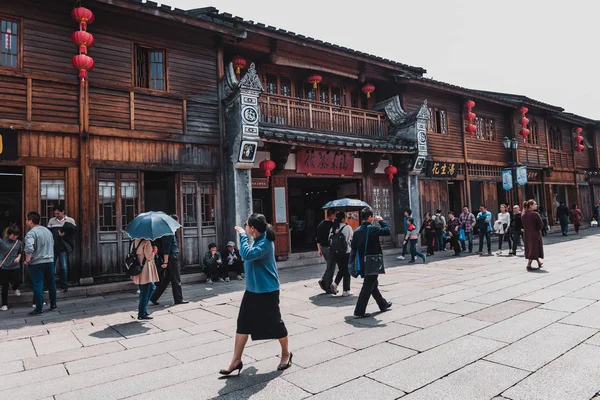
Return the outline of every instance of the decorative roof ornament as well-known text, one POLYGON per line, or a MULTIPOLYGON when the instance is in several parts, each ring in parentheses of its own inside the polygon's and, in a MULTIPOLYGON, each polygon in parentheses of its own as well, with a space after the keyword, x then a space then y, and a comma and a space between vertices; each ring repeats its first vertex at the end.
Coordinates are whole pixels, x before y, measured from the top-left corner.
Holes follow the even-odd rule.
MULTIPOLYGON (((254 63, 251 63, 249 67, 247 72, 239 82, 239 88, 244 89, 254 90, 262 92, 264 89, 260 78, 257 73, 256 68, 254 63)), ((232 67, 233 69, 233 64, 232 67)))

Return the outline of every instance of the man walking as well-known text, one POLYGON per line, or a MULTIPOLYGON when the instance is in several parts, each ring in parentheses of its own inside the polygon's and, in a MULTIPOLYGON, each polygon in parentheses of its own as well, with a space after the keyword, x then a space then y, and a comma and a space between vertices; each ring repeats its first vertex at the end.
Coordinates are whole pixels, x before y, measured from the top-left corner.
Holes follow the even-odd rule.
MULTIPOLYGON (((412 216, 412 210, 407 208, 404 212, 404 221, 403 219, 404 227, 404 236, 405 238, 408 232, 409 220, 412 216)), ((402 254, 397 257, 397 259, 402 260, 404 260, 407 253, 408 247, 408 243, 409 242, 405 241, 404 242, 402 250, 402 254)))
MULTIPOLYGON (((158 300, 166 289, 170 282, 171 283, 174 302, 176 304, 185 304, 190 303, 183 299, 180 272, 179 251, 176 233, 175 231, 173 235, 164 236, 158 239, 160 246, 163 261, 160 267, 165 270, 156 289, 149 300, 155 305, 159 305, 158 300)), ((174 214, 170 216, 176 221, 178 221, 178 216, 174 214)))
POLYGON ((33 315, 39 315, 43 313, 43 289, 44 281, 49 292, 50 304, 50 310, 54 310, 57 308, 56 299, 56 286, 54 276, 54 243, 52 234, 49 229, 40 225, 40 214, 36 212, 29 212, 26 217, 26 225, 30 229, 25 238, 25 264, 28 265, 33 288, 33 297, 36 308, 28 314, 33 315))
POLYGON ((517 246, 519 245, 521 240, 523 229, 523 225, 522 225, 520 208, 517 204, 513 208, 513 212, 511 216, 510 224, 509 229, 509 234, 512 238, 512 248, 510 253, 509 251, 509 255, 516 255, 517 246))
POLYGON ((568 207, 566 205, 564 201, 561 201, 559 207, 558 205, 556 214, 561 226, 561 231, 563 235, 563 236, 567 236, 568 232, 568 228, 570 211, 568 207))
POLYGON ((446 251, 443 236, 446 226, 446 222, 445 218, 441 213, 441 209, 438 209, 433 219, 436 232, 436 251, 446 251))
MULTIPOLYGON (((361 265, 365 266, 365 259, 366 255, 375 255, 382 254, 382 252, 379 238, 383 236, 391 236, 391 230, 380 216, 374 217, 373 210, 367 207, 361 211, 361 218, 362 224, 354 233, 351 245, 351 254, 355 254, 360 261, 361 265), (374 221, 379 222, 380 228, 373 225, 374 221)), ((384 299, 378 288, 378 275, 364 275, 363 285, 354 312, 354 316, 361 318, 371 316, 365 312, 370 297, 373 296, 379 307, 382 312, 387 311, 393 304, 384 299)))
POLYGON ((59 281, 61 289, 65 292, 68 291, 68 255, 74 250, 74 239, 77 227, 74 219, 66 215, 65 208, 61 206, 54 206, 54 217, 48 221, 48 228, 53 233, 54 242, 55 264, 58 264, 59 272, 59 281))
POLYGON ((326 269, 322 277, 318 282, 321 289, 325 291, 325 293, 331 293, 331 285, 333 282, 333 277, 335 270, 335 258, 333 253, 331 252, 329 238, 330 232, 333 226, 333 222, 335 218, 336 211, 333 207, 327 210, 327 218, 317 225, 317 248, 319 256, 324 258, 326 262, 326 269))
POLYGON ((492 256, 491 247, 492 218, 492 215, 483 204, 480 207, 480 211, 477 216, 476 222, 479 230, 479 249, 478 254, 482 254, 483 250, 483 241, 485 237, 487 245, 487 254, 492 256))
POLYGON ((459 217, 459 222, 464 231, 465 235, 465 241, 462 241, 461 242, 461 248, 463 252, 466 251, 466 241, 468 241, 468 250, 471 254, 473 250, 473 229, 475 225, 475 216, 469 212, 469 208, 467 206, 463 206, 463 211, 459 217))

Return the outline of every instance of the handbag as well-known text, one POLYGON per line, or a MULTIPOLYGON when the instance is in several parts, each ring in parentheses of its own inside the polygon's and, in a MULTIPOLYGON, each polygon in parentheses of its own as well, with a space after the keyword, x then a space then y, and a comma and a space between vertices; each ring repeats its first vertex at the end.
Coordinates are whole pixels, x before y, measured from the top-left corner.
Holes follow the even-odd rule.
POLYGON ((462 242, 466 241, 466 237, 464 229, 462 228, 463 227, 459 228, 459 241, 464 241, 462 242))
POLYGON ((367 255, 367 249, 369 233, 370 230, 367 226, 367 232, 365 242, 365 257, 364 274, 365 276, 370 275, 376 275, 385 273, 383 260, 383 254, 367 255))
POLYGON ((17 239, 12 247, 3 260, 1 264, 0 262, 0 270, 4 264, 16 246, 19 242, 17 239))

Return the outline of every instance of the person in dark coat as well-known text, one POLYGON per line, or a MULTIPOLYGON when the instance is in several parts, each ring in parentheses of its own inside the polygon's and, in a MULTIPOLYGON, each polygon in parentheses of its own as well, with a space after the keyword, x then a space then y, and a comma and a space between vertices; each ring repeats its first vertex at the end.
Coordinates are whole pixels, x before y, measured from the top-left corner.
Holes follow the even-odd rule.
POLYGON ((427 256, 434 256, 434 248, 436 244, 436 233, 434 220, 431 217, 431 213, 426 213, 422 226, 419 232, 420 235, 424 230, 425 234, 425 237, 427 245, 427 256))
MULTIPOLYGON (((371 255, 383 254, 382 253, 379 237, 391 235, 391 230, 379 215, 375 217, 372 209, 366 206, 361 212, 361 226, 354 232, 351 247, 351 254, 355 254, 359 258, 361 265, 365 265, 365 255, 371 255), (365 253, 365 242, 367 239, 367 231, 369 236, 366 245, 366 254, 365 253), (380 227, 374 226, 372 222, 378 222, 380 227)), ((371 316, 365 312, 370 297, 373 296, 382 312, 388 310, 393 304, 384 299, 378 288, 378 275, 365 275, 363 284, 354 312, 354 316, 361 318, 371 316)))
POLYGON ((539 260, 544 258, 543 241, 542 236, 543 222, 538 212, 536 212, 538 205, 534 200, 529 200, 524 203, 524 208, 525 210, 521 218, 523 226, 524 232, 523 236, 524 240, 525 257, 528 261, 527 268, 528 270, 532 269, 531 265, 532 261, 536 261, 538 265, 538 269, 543 267, 543 263, 539 260))
MULTIPOLYGON (((235 242, 229 241, 226 246, 226 249, 222 253, 225 257, 228 269, 228 272, 235 272, 237 281, 243 279, 242 275, 244 272, 244 263, 242 259, 238 249, 235 248, 235 242)), ((227 283, 229 280, 229 275, 224 279, 227 283)))
POLYGON ((565 203, 566 202, 561 201, 559 206, 557 208, 556 214, 561 226, 561 231, 563 235, 563 236, 567 236, 568 232, 568 228, 569 218, 570 213, 568 208, 565 203))
POLYGON ((448 239, 454 250, 453 256, 459 256, 461 252, 461 249, 459 241, 459 232, 461 225, 458 219, 459 218, 455 218, 454 212, 450 212, 449 215, 449 219, 448 219, 446 232, 448 239))
POLYGON ((519 244, 520 244, 522 235, 523 235, 522 216, 519 205, 515 205, 513 208, 513 212, 510 218, 509 234, 512 239, 512 248, 508 255, 516 255, 516 251, 519 244))
POLYGON ((571 209, 569 217, 570 223, 574 225, 575 233, 578 234, 583 221, 583 215, 577 204, 574 204, 571 209))

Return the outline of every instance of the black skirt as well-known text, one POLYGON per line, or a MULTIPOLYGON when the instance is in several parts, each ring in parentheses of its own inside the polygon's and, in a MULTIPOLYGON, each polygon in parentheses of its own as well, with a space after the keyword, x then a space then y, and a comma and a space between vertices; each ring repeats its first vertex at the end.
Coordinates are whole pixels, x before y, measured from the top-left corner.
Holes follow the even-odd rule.
POLYGON ((250 334, 253 340, 280 339, 286 337, 288 333, 284 323, 281 318, 279 306, 279 290, 271 292, 258 294, 246 291, 243 296, 237 321, 237 334, 250 334))

